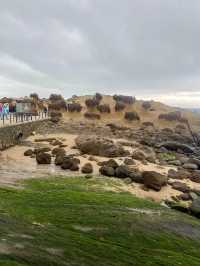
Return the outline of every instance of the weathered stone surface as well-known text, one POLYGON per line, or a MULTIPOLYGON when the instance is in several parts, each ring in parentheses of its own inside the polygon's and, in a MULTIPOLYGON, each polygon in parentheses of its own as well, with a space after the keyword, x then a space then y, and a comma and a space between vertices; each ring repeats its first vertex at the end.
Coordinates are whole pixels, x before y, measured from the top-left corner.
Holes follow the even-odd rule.
POLYGON ((133 169, 135 170, 131 170, 131 172, 129 176, 133 182, 139 183, 143 184, 144 182, 143 174, 137 170, 133 169))
POLYGON ((29 149, 24 152, 24 156, 32 156, 34 152, 32 149, 29 149))
POLYGON ((145 171, 144 173, 143 171, 144 184, 145 186, 153 189, 157 191, 160 191, 162 187, 166 185, 167 183, 167 177, 157 172, 153 171, 145 171))
POLYGON ((135 165, 136 164, 134 160, 130 158, 127 158, 124 160, 124 164, 127 165, 135 165))
POLYGON ((192 199, 190 193, 183 193, 180 195, 176 197, 180 200, 187 201, 188 201, 192 199))
POLYGON ((52 150, 48 147, 41 147, 43 148, 38 148, 34 149, 34 152, 35 154, 42 153, 50 152, 52 150))
POLYGON ((51 164, 51 155, 47 153, 43 152, 39 152, 41 153, 37 153, 36 156, 36 160, 38 164, 51 164))
POLYGON ((101 166, 105 166, 112 167, 114 169, 116 169, 119 165, 114 159, 110 159, 107 161, 100 162, 97 164, 101 166))
POLYGON ((66 170, 68 169, 72 171, 77 171, 79 170, 79 166, 77 165, 81 162, 80 161, 79 159, 68 156, 65 156, 63 160, 63 162, 61 166, 62 169, 66 170))
POLYGON ((111 140, 110 139, 92 136, 91 137, 83 136, 78 136, 80 137, 76 138, 76 144, 79 149, 84 153, 88 154, 101 156, 106 157, 116 157, 125 156, 130 153, 124 149, 121 145, 115 143, 111 140))
POLYGON ((183 168, 190 170, 197 170, 198 168, 198 166, 196 164, 192 163, 185 163, 183 166, 183 168))
POLYGON ((135 150, 132 155, 132 158, 136 160, 142 161, 146 159, 146 156, 144 152, 139 150, 135 150))
POLYGON ((200 218, 200 197, 199 197, 193 201, 189 209, 189 211, 190 211, 192 215, 197 216, 195 217, 200 218))
POLYGON ((102 166, 99 170, 100 174, 105 175, 103 176, 114 177, 115 173, 115 172, 114 168, 107 166, 102 166))
POLYGON ((176 151, 180 150, 184 152, 190 154, 188 153, 193 153, 194 149, 194 148, 191 147, 191 146, 177 142, 178 141, 168 141, 164 142, 158 145, 160 147, 165 147, 167 150, 176 151))
POLYGON ((57 154, 55 160, 55 165, 62 165, 64 160, 65 154, 57 154))
POLYGON ((119 178, 125 178, 130 177, 130 174, 131 172, 128 166, 126 165, 121 165, 115 169, 115 176, 119 178))
POLYGON ((188 186, 184 183, 177 181, 172 183, 172 188, 176 190, 180 191, 184 193, 186 193, 190 192, 190 187, 188 186))
POLYGON ((190 180, 197 183, 200 183, 200 172, 198 169, 197 171, 193 171, 190 176, 190 180))
POLYGON ((81 172, 87 174, 91 174, 93 171, 93 167, 91 163, 87 163, 82 167, 81 172))
POLYGON ((52 155, 56 155, 54 156, 59 155, 65 155, 65 153, 66 153, 64 148, 57 147, 58 148, 54 148, 52 151, 52 155))
POLYGON ((174 179, 180 179, 180 180, 189 178, 191 174, 186 170, 182 169, 177 171, 173 169, 170 169, 168 172, 168 177, 174 179))

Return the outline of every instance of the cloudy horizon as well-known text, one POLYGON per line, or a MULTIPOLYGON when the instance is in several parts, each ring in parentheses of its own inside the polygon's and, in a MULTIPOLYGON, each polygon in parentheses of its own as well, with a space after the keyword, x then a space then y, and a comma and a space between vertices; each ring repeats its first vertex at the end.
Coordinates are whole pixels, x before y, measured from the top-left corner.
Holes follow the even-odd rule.
POLYGON ((200 107, 200 55, 199 51, 200 41, 200 1, 174 0, 161 1, 157 0, 44 0, 37 1, 17 0, 0 0, 0 97, 7 96, 19 96, 28 95, 32 92, 36 92, 42 97, 46 97, 52 93, 61 93, 65 98, 75 95, 93 94, 97 91, 106 94, 112 94, 117 93, 133 95, 139 98, 159 100, 167 104, 183 107, 200 107))

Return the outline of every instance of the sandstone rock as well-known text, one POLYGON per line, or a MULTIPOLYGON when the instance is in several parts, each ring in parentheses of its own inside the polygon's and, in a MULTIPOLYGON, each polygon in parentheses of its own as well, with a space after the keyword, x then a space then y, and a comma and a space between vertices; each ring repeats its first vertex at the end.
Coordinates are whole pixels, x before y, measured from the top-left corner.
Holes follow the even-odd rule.
POLYGON ((72 164, 70 168, 71 171, 79 171, 79 167, 78 164, 72 162, 72 164))
POLYGON ((178 196, 177 197, 179 200, 188 201, 192 199, 190 193, 184 193, 178 196))
POLYGON ((24 156, 32 156, 34 152, 32 149, 29 149, 24 152, 24 156))
POLYGON ((38 148, 34 149, 34 153, 36 154, 41 153, 46 153, 51 151, 52 150, 48 147, 41 147, 43 148, 38 148))
POLYGON ((99 170, 99 171, 102 175, 110 177, 114 177, 115 173, 115 171, 112 167, 106 166, 102 166, 99 170))
POLYGON ((127 165, 135 165, 135 161, 134 160, 130 158, 126 158, 124 161, 124 164, 127 165))
POLYGON ((132 158, 136 160, 142 161, 146 159, 146 155, 144 154, 145 153, 139 150, 135 150, 132 155, 132 158))
POLYGON ((174 179, 180 179, 180 180, 189 178, 190 177, 190 173, 186 170, 182 169, 182 170, 175 171, 177 170, 171 169, 168 171, 168 177, 174 179))
POLYGON ((128 166, 126 165, 120 165, 122 166, 118 166, 115 170, 115 176, 119 178, 125 178, 130 177, 130 172, 131 172, 128 166))
POLYGON ((66 153, 64 148, 56 147, 58 148, 54 148, 52 151, 52 155, 56 156, 57 155, 65 155, 65 153, 66 153))
POLYGON ((55 140, 51 142, 51 145, 56 146, 62 145, 63 143, 62 142, 58 140, 55 140))
POLYGON ((112 167, 114 169, 115 169, 120 165, 113 159, 109 159, 108 161, 104 161, 97 164, 101 166, 105 166, 112 167))
POLYGON ((196 164, 192 163, 185 163, 183 166, 183 168, 190 170, 197 170, 198 168, 198 166, 196 164))
POLYGON ((143 174, 137 170, 131 170, 131 171, 130 175, 129 175, 132 181, 134 182, 143 184, 144 182, 143 174))
POLYGON ((167 162, 171 165, 177 166, 181 166, 183 164, 178 160, 172 160, 174 161, 169 161, 167 162))
POLYGON ((65 154, 57 154, 55 160, 55 165, 62 165, 64 160, 65 154))
POLYGON ((144 181, 144 185, 147 187, 151 188, 157 191, 160 191, 162 187, 166 185, 167 183, 167 177, 157 172, 151 171, 145 171, 143 174, 144 181))
POLYGON ((200 218, 200 197, 199 197, 193 201, 189 209, 190 213, 198 218, 200 218))
POLYGON ((131 111, 133 112, 126 112, 124 118, 129 121, 139 121, 140 119, 140 118, 137 112, 135 111, 131 111))
POLYGON ((90 174, 93 172, 93 167, 91 163, 86 163, 82 168, 81 170, 83 172, 81 173, 90 174))
POLYGON ((194 148, 188 145, 180 143, 176 141, 168 141, 164 142, 158 145, 158 147, 163 147, 167 149, 168 150, 172 151, 176 151, 180 150, 184 152, 185 153, 189 153, 187 154, 193 153, 194 149, 194 148))
POLYGON ((180 191, 184 193, 186 193, 190 192, 190 187, 188 186, 184 183, 176 181, 177 182, 173 182, 172 184, 172 188, 176 190, 180 191))
POLYGON ((61 166, 62 169, 66 170, 68 169, 72 171, 77 171, 79 170, 79 166, 78 165, 80 162, 80 160, 76 158, 73 158, 69 156, 65 156, 63 160, 63 162, 61 166))
POLYGON ((198 166, 199 169, 200 167, 200 160, 196 158, 189 158, 189 161, 188 159, 187 163, 192 164, 194 164, 198 166))
POLYGON ((51 164, 51 155, 47 153, 43 152, 39 152, 41 153, 37 153, 36 156, 36 160, 38 164, 51 164))
POLYGON ((130 153, 124 149, 121 145, 117 144, 116 144, 111 140, 110 139, 92 136, 90 137, 84 136, 80 136, 75 140, 78 148, 84 153, 88 154, 101 156, 106 157, 117 157, 126 156, 130 153))
POLYGON ((191 173, 190 180, 197 183, 200 183, 200 171, 198 170, 199 171, 194 171, 191 173))

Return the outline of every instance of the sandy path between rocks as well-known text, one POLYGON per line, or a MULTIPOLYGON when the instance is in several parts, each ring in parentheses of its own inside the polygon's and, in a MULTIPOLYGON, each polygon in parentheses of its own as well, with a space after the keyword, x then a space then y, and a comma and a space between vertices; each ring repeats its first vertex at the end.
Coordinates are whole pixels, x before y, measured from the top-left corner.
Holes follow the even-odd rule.
MULTIPOLYGON (((14 185, 18 180, 23 179, 45 177, 52 175, 73 176, 81 175, 81 171, 77 172, 72 172, 68 170, 63 170, 59 167, 54 165, 54 162, 50 165, 38 165, 34 158, 26 157, 23 155, 25 150, 31 147, 28 146, 17 146, 7 149, 1 153, 0 158, 1 162, 0 167, 0 185, 14 185)), ((108 158, 96 156, 93 156, 96 161, 88 161, 89 155, 85 155, 81 156, 78 149, 72 149, 75 144, 75 139, 77 135, 68 134, 59 134, 37 135, 29 137, 27 141, 33 145, 37 144, 33 141, 36 139, 43 138, 55 138, 61 140, 66 145, 65 149, 67 154, 77 154, 76 157, 80 159, 82 167, 85 163, 89 162, 93 165, 94 171, 93 176, 99 176, 99 167, 97 164, 97 162, 108 160, 108 158)), ((118 181, 119 184, 118 191, 126 191, 131 193, 139 197, 151 199, 158 202, 173 197, 182 193, 173 189, 168 185, 158 192, 152 190, 144 191, 141 184, 133 183, 129 185, 126 184, 121 180, 118 181)), ((168 170, 172 167, 161 166, 154 164, 148 163, 148 165, 144 165, 140 162, 136 160, 136 165, 135 167, 142 171, 148 170, 149 171, 156 171, 163 174, 167 174, 168 170)), ((184 180, 184 183, 186 183, 192 188, 200 189, 200 184, 195 183, 189 180, 184 180)), ((119 163, 123 163, 123 158, 119 158, 115 160, 119 163)), ((47 142, 42 142, 42 145, 46 144, 52 148, 55 148, 47 142)), ((128 147, 129 150, 134 149, 129 147, 128 147)))

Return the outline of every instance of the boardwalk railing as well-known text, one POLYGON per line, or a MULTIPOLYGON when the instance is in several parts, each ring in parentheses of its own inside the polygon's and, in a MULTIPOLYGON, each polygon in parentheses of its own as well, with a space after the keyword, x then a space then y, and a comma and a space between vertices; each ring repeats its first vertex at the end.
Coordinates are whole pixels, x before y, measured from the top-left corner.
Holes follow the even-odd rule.
POLYGON ((32 121, 40 120, 48 118, 48 112, 38 112, 36 113, 10 113, 6 115, 7 114, 0 114, 0 126, 5 125, 21 123, 25 122, 32 121))

